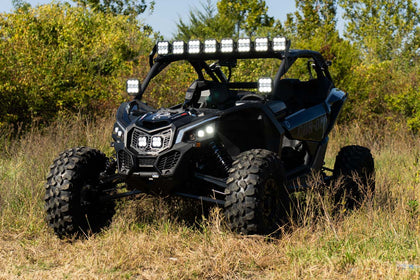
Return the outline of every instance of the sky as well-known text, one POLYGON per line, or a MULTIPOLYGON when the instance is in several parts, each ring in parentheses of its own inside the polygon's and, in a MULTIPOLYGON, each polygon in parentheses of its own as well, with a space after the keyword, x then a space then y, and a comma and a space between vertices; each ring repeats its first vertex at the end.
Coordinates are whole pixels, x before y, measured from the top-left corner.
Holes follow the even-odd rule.
MULTIPOLYGON (((159 32, 163 35, 165 39, 171 39, 176 32, 176 24, 180 18, 187 22, 188 22, 188 16, 190 9, 195 7, 201 9, 201 3, 207 1, 191 0, 180 0, 176 1, 172 0, 155 0, 154 12, 150 15, 148 11, 140 17, 148 24, 151 25, 154 30, 159 32)), ((268 15, 273 16, 277 19, 279 19, 283 22, 286 18, 287 13, 295 12, 295 0, 265 0, 268 7, 268 15)), ((1 0, 0 5, 0 12, 9 12, 13 10, 12 0, 1 0)), ((37 5, 52 2, 51 0, 26 0, 25 2, 30 3, 33 7, 37 5)), ((217 2, 216 0, 212 0, 213 4, 217 2)))

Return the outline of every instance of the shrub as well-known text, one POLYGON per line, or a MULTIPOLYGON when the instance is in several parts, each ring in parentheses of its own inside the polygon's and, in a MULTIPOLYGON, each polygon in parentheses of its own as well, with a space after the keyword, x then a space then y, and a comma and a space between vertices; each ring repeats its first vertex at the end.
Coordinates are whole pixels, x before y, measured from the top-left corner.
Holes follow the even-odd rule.
POLYGON ((139 59, 144 59, 139 54, 150 50, 151 41, 141 29, 141 24, 124 16, 106 14, 79 7, 73 7, 68 4, 53 3, 6 14, 0 14, 0 84, 0 126, 6 123, 29 122, 33 120, 49 121, 61 113, 78 111, 85 112, 100 112, 109 105, 121 102, 123 98, 124 78, 134 71, 139 59))

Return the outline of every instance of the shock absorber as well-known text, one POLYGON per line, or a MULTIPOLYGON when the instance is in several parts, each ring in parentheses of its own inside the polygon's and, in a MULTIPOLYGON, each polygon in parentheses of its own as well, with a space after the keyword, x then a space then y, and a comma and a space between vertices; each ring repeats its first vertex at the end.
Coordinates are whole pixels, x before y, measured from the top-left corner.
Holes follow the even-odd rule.
POLYGON ((209 145, 213 153, 214 157, 221 167, 221 171, 222 169, 224 171, 226 176, 228 175, 228 171, 230 168, 232 164, 232 160, 230 156, 226 151, 223 146, 222 146, 218 143, 214 141, 212 141, 209 145))

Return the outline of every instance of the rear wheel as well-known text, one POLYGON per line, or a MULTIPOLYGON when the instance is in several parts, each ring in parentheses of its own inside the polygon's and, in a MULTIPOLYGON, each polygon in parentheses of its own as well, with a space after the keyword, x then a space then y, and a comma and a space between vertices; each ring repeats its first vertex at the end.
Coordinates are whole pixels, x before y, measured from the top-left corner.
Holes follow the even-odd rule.
POLYGON ((232 230, 246 234, 252 234, 256 233, 265 234, 271 233, 276 230, 281 222, 281 218, 285 217, 285 211, 284 202, 287 198, 287 194, 284 189, 283 182, 284 173, 282 163, 276 154, 270 151, 259 149, 254 149, 241 153, 238 157, 232 164, 227 181, 225 208, 225 215, 232 230))
POLYGON ((45 207, 47 214, 46 219, 49 225, 60 238, 75 235, 85 234, 98 232, 102 228, 109 225, 111 219, 115 212, 114 209, 115 205, 114 201, 103 201, 99 199, 103 191, 98 188, 99 177, 101 172, 105 171, 108 160, 106 156, 101 152, 95 149, 84 147, 68 149, 59 156, 50 167, 50 172, 47 178, 45 200, 45 207))
POLYGON ((336 158, 333 175, 334 181, 339 182, 341 181, 341 185, 336 194, 336 202, 344 204, 346 208, 354 208, 360 206, 365 199, 373 194, 375 189, 374 166, 374 160, 369 149, 361 146, 353 145, 344 147, 341 149, 336 158))

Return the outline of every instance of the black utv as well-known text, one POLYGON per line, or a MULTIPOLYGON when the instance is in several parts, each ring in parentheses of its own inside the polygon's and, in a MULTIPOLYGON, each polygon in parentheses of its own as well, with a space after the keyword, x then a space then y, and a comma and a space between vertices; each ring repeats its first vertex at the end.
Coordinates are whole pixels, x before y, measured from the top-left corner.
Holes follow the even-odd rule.
POLYGON ((344 176, 339 194, 350 205, 355 205, 374 189, 374 162, 369 149, 359 146, 346 146, 338 153, 333 171, 323 166, 329 135, 348 95, 335 87, 328 70, 329 65, 317 51, 290 49, 290 41, 283 37, 276 37, 271 40, 267 38, 224 40, 157 42, 148 59, 151 69, 142 82, 134 79, 127 81, 127 92, 134 97, 132 101, 123 103, 118 109, 112 135, 115 158, 108 159, 101 151, 86 147, 72 148, 61 153, 51 167, 47 178, 45 199, 48 224, 60 238, 89 230, 96 231, 108 224, 114 213, 115 199, 141 193, 180 196, 217 204, 223 207, 227 223, 232 230, 246 234, 273 232, 283 220, 290 192, 307 189, 305 181, 310 173, 318 172, 327 182, 344 176), (149 84, 170 65, 180 61, 189 65, 196 73, 196 78, 185 91, 185 101, 168 108, 154 109, 142 101, 143 94, 147 92, 149 84), (234 76, 237 66, 250 61, 250 69, 256 65, 265 65, 266 69, 260 69, 262 77, 250 80, 255 74, 234 76), (326 170, 332 171, 328 177, 326 170))

